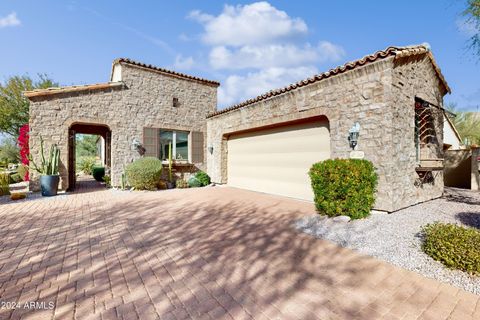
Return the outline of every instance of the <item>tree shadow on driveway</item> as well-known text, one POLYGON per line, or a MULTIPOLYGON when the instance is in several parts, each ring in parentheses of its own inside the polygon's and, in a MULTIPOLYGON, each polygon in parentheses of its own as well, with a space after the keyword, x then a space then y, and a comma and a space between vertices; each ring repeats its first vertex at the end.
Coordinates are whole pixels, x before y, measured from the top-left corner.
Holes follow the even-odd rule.
POLYGON ((295 201, 227 188, 213 188, 159 193, 135 193, 115 197, 112 193, 104 192, 77 195, 67 202, 53 202, 48 206, 26 203, 1 213, 0 232, 0 293, 4 301, 55 301, 55 310, 0 310, 0 315, 17 317, 34 312, 36 316, 54 316, 58 318, 133 318, 150 319, 171 317, 200 319, 209 317, 217 319, 270 318, 295 319, 318 318, 371 318, 392 307, 395 302, 393 296, 404 301, 416 291, 427 294, 415 281, 405 281, 411 274, 349 250, 295 231, 291 223, 300 216, 313 213, 313 205, 295 201))

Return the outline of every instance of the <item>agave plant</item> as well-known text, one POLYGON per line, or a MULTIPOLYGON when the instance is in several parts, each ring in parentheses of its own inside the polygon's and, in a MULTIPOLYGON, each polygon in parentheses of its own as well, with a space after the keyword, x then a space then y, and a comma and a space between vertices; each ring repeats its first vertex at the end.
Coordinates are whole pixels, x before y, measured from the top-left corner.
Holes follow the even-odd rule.
POLYGON ((59 175, 59 166, 60 150, 56 144, 51 145, 49 154, 47 159, 45 156, 44 145, 44 141, 40 136, 41 150, 41 162, 39 166, 34 162, 32 157, 30 155, 30 161, 32 164, 33 169, 42 175, 59 175))

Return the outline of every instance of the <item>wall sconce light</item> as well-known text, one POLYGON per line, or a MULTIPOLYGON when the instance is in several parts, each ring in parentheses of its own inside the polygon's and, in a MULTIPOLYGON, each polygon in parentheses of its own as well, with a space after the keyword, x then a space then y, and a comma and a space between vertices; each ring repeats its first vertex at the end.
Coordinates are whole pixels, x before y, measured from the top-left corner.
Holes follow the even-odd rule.
POLYGON ((210 145, 210 147, 209 145, 207 149, 210 154, 213 154, 213 146, 210 145))
POLYGON ((358 140, 360 128, 360 125, 357 121, 352 128, 349 129, 349 134, 348 138, 350 146, 354 151, 358 143, 358 140))
POLYGON ((132 146, 142 157, 145 154, 146 150, 142 145, 140 141, 136 138, 133 138, 132 142, 132 146))

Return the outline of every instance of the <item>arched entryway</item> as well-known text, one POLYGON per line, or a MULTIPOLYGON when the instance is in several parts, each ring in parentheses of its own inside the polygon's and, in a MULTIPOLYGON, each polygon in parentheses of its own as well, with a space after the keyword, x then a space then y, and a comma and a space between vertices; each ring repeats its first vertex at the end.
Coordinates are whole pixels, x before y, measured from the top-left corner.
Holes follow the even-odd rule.
POLYGON ((102 147, 102 152, 104 155, 104 160, 105 169, 106 173, 110 172, 111 162, 111 132, 110 128, 106 125, 101 124, 85 123, 74 123, 69 127, 68 158, 68 181, 69 181, 67 190, 72 191, 76 188, 76 138, 77 134, 84 134, 97 135, 103 137, 104 144, 102 147))

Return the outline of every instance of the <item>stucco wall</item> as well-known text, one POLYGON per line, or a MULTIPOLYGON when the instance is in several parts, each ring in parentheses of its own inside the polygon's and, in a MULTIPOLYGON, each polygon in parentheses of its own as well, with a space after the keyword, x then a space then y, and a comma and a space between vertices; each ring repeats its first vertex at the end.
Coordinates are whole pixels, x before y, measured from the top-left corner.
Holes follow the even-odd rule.
POLYGON ((450 150, 455 150, 462 149, 462 142, 459 138, 454 130, 454 129, 448 120, 446 115, 444 115, 443 127, 444 127, 443 133, 444 135, 443 140, 444 138, 444 144, 448 144, 451 145, 450 150))
MULTIPOLYGON (((126 86, 122 89, 59 94, 52 96, 33 98, 30 109, 30 146, 33 158, 39 161, 39 152, 40 136, 42 136, 47 146, 54 142, 59 146, 61 153, 60 167, 61 179, 61 188, 65 189, 68 185, 68 129, 74 123, 91 123, 108 125, 112 132, 111 152, 112 158, 112 165, 111 172, 113 185, 119 185, 124 165, 139 157, 138 152, 132 149, 132 140, 136 138, 143 142, 143 127, 151 127, 206 132, 206 115, 214 110, 216 106, 216 86, 172 76, 166 75, 129 65, 123 64, 121 70, 121 77, 126 86), (179 100, 179 107, 173 107, 172 98, 176 96, 179 100)), ((32 189, 37 187, 37 175, 32 172, 32 189)), ((199 163, 198 167, 203 168, 205 164, 199 163)))
POLYGON ((227 183, 227 167, 226 158, 228 134, 247 129, 278 123, 324 115, 329 119, 331 143, 331 158, 348 158, 351 150, 348 140, 348 131, 356 122, 360 122, 361 127, 357 150, 365 151, 365 158, 373 162, 379 175, 379 191, 377 197, 376 208, 391 211, 393 207, 390 196, 392 187, 386 182, 392 170, 393 162, 388 156, 392 151, 392 137, 393 123, 391 106, 386 100, 386 96, 390 96, 392 79, 393 65, 392 58, 388 58, 312 84, 291 91, 282 95, 258 102, 240 109, 212 117, 207 121, 207 146, 213 146, 213 154, 207 154, 207 170, 214 182, 227 183))

